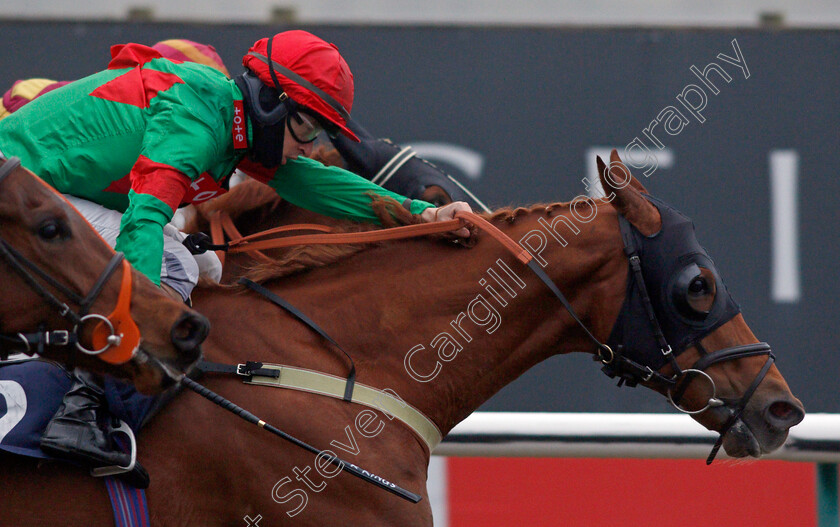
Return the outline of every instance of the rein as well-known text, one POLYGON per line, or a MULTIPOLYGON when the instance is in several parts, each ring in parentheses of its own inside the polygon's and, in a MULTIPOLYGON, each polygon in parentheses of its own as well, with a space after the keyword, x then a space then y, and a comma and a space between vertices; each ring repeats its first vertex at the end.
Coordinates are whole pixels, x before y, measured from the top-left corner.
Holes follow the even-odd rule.
POLYGON ((380 241, 404 239, 452 231, 464 227, 467 223, 471 223, 493 237, 509 250, 521 262, 526 265, 533 259, 527 251, 483 218, 472 212, 457 211, 455 220, 409 225, 385 229, 353 233, 334 233, 334 229, 325 225, 308 224, 287 225, 245 236, 241 235, 228 215, 222 212, 212 215, 210 222, 214 245, 208 245, 207 249, 233 253, 256 252, 268 249, 282 248, 299 245, 371 243, 380 241), (284 232, 316 229, 323 234, 300 235, 262 240, 260 239, 284 232), (227 233, 231 241, 224 244, 222 232, 227 233))
MULTIPOLYGON (((711 464, 720 449, 725 435, 738 421, 753 394, 768 372, 775 359, 770 346, 764 342, 725 348, 708 353, 697 340, 694 344, 702 356, 689 368, 684 370, 679 367, 674 353, 663 334, 649 298, 642 274, 641 261, 630 230, 630 223, 619 214, 620 228, 625 252, 628 257, 631 272, 635 275, 637 287, 644 300, 645 312, 660 348, 659 352, 666 358, 674 372, 671 378, 624 356, 596 337, 578 316, 565 296, 548 276, 528 251, 483 218, 472 212, 457 211, 454 220, 421 224, 357 233, 333 233, 330 227, 310 224, 288 225, 242 237, 228 215, 220 212, 211 218, 211 230, 215 244, 206 248, 234 253, 249 252, 307 244, 349 244, 401 239, 456 230, 470 223, 494 238, 533 272, 548 287, 595 346, 596 350, 595 360, 601 361, 608 376, 620 376, 619 386, 627 380, 629 386, 641 382, 660 385, 666 392, 668 400, 678 411, 689 414, 698 414, 711 408, 725 406, 725 402, 717 398, 715 382, 704 370, 714 364, 725 361, 766 354, 767 360, 746 391, 730 408, 730 416, 719 432, 719 436, 705 463, 711 464), (688 377, 692 372, 708 380, 712 388, 712 395, 701 410, 689 411, 679 406, 679 401, 692 379, 688 377), (317 230, 323 233, 263 239, 279 233, 300 230, 317 230), (223 230, 233 239, 227 243, 223 243, 223 230)), ((262 252, 261 259, 269 259, 262 252)))
MULTIPOLYGON (((0 257, 22 278, 24 282, 62 317, 72 325, 72 330, 47 330, 42 327, 36 332, 28 333, 0 334, 0 358, 6 359, 13 350, 27 355, 42 354, 46 346, 71 346, 88 355, 94 355, 111 364, 121 364, 130 360, 139 343, 140 337, 139 331, 129 312, 131 293, 131 268, 122 253, 115 253, 88 293, 83 297, 61 283, 19 252, 0 235, 0 257), (123 273, 116 309, 107 317, 97 314, 89 314, 90 309, 111 277, 121 266, 123 273), (92 349, 85 347, 79 339, 79 333, 84 324, 99 320, 92 333, 92 349), (40 283, 36 276, 80 308, 75 312, 40 283)), ((21 166, 19 158, 11 157, 0 168, 0 184, 16 169, 21 166)))

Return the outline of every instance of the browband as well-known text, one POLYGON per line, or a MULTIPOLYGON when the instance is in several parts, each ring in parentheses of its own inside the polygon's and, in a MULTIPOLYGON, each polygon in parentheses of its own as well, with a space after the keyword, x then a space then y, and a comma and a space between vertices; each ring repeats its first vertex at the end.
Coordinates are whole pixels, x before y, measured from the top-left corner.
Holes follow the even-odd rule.
POLYGON ((20 159, 16 157, 10 157, 12 158, 5 159, 5 163, 0 168, 0 183, 13 171, 21 165, 20 159))

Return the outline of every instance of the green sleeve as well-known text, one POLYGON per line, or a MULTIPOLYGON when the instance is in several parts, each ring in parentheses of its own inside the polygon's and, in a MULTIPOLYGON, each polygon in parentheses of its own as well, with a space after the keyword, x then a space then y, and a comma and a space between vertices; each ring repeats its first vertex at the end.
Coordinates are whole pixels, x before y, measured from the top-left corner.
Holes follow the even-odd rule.
POLYGON ((124 252, 128 261, 139 271, 159 286, 163 254, 163 227, 171 219, 172 211, 169 206, 154 196, 147 194, 140 194, 130 190, 129 195, 129 206, 122 218, 119 235, 116 242, 115 250, 124 252))
MULTIPOLYGON (((370 205, 371 199, 367 192, 394 199, 402 205, 408 198, 399 194, 389 191, 353 173, 337 167, 328 167, 316 161, 306 158, 300 157, 289 161, 279 167, 268 184, 283 198, 297 206, 331 217, 380 224, 370 205)), ((411 200, 410 213, 418 214, 434 205, 421 200, 411 200)))

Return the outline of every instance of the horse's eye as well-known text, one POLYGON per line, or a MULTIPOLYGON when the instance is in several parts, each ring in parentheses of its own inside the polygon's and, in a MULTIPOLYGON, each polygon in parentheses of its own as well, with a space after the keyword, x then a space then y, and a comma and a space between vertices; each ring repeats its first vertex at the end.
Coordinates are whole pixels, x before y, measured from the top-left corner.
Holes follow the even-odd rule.
POLYGON ((709 269, 701 267, 695 264, 690 264, 681 270, 675 281, 672 290, 672 300, 682 315, 695 320, 703 320, 710 313, 715 301, 716 291, 715 278, 713 272, 709 269))
POLYGON ((64 238, 68 235, 68 230, 64 224, 60 221, 55 219, 51 219, 43 222, 39 225, 37 232, 39 237, 48 241, 52 241, 58 238, 64 238))
POLYGON ((702 276, 696 276, 691 282, 688 287, 689 294, 693 296, 701 296, 704 294, 708 293, 709 289, 708 283, 706 281, 702 276))

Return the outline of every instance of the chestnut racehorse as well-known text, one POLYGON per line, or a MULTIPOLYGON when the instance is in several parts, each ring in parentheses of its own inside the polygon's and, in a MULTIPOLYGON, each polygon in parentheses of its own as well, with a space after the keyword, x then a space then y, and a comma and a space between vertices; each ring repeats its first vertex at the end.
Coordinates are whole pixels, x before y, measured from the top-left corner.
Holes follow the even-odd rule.
MULTIPOLYGON (((491 238, 479 233, 470 249, 446 241, 422 238, 349 250, 334 263, 273 280, 261 269, 263 284, 319 323, 354 359, 358 383, 391 393, 426 416, 443 436, 490 397, 534 365, 557 353, 593 352, 593 338, 605 343, 625 317, 649 323, 645 312, 625 311, 625 301, 635 295, 619 225, 619 213, 630 223, 635 239, 655 240, 672 235, 671 218, 679 214, 651 199, 615 156, 610 173, 601 176, 609 198, 500 210, 487 217, 493 225, 524 245, 563 293, 581 322, 577 323, 549 288, 491 238)), ((416 505, 335 470, 322 459, 252 427, 194 394, 182 394, 155 418, 140 438, 140 458, 153 476, 148 493, 152 526, 232 526, 253 524, 259 515, 263 525, 432 525, 426 482, 430 451, 427 441, 388 412, 306 392, 243 384, 236 376, 206 375, 205 385, 300 439, 423 496, 416 505)), ((723 447, 731 457, 761 456, 782 446, 789 428, 802 420, 804 411, 740 314, 732 314, 682 349, 674 339, 675 364, 668 361, 642 383, 677 400, 682 407, 701 411, 692 416, 706 428, 726 432, 723 447), (731 359, 708 365, 701 374, 679 376, 677 390, 658 381, 693 366, 703 353, 728 352, 731 359), (761 353, 734 356, 744 345, 761 353)), ((314 332, 265 299, 244 288, 203 288, 194 294, 195 305, 215 325, 204 349, 209 360, 230 364, 261 360, 346 377, 348 359, 314 332)), ((50 465, 35 471, 28 460, 6 459, 0 477, 0 489, 13 489, 0 510, 3 525, 109 525, 111 514, 102 484, 69 467, 50 465)), ((702 312, 717 317, 719 301, 729 298, 710 263, 694 254, 700 264, 644 259, 646 277, 660 269, 693 269, 682 295, 659 295, 654 284, 647 284, 652 296, 688 306, 695 314, 688 330, 704 324, 702 312)), ((664 312, 656 310, 666 336, 673 334, 664 312)), ((602 347, 598 353, 605 363, 612 359, 602 347)))
POLYGON ((43 356, 67 364, 132 380, 141 389, 147 392, 158 392, 163 384, 173 382, 148 356, 155 357, 168 368, 182 372, 196 361, 200 353, 200 345, 209 330, 206 318, 170 299, 117 255, 76 210, 58 194, 14 159, 0 160, 0 269, 4 278, 0 284, 0 355, 22 352, 30 354, 38 352, 43 356), (124 334, 120 344, 96 341, 116 333, 124 334), (139 332, 140 341, 133 335, 132 318, 139 332), (83 353, 82 348, 91 352, 103 350, 101 354, 83 353), (109 324, 117 326, 113 332, 107 329, 109 324), (115 309, 122 302, 126 310, 115 309), (105 332, 97 336, 97 327, 105 332))

